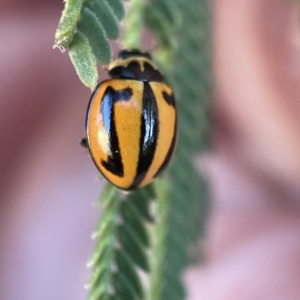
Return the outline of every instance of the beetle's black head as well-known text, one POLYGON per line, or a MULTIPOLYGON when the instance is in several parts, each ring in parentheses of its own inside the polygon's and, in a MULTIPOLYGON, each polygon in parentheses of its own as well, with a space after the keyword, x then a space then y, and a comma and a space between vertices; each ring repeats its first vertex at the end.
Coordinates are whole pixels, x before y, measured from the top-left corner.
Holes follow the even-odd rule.
POLYGON ((140 50, 136 49, 129 50, 123 49, 118 54, 119 59, 124 59, 122 60, 132 57, 144 57, 149 59, 150 60, 152 59, 151 54, 148 52, 141 52, 140 50))
POLYGON ((164 80, 163 76, 157 68, 152 62, 150 53, 146 52, 142 52, 136 48, 131 50, 121 50, 119 53, 118 58, 109 65, 108 70, 109 74, 114 78, 121 79, 131 79, 138 80, 146 82, 153 81, 158 81, 160 82, 164 80))

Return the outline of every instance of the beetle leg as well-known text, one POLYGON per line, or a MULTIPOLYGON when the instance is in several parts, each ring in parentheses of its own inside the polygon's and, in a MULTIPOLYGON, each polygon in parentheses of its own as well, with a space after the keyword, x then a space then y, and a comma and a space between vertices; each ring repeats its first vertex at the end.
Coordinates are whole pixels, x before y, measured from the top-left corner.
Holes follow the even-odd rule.
POLYGON ((87 139, 86 138, 82 138, 80 141, 80 145, 85 148, 89 148, 88 147, 87 139))

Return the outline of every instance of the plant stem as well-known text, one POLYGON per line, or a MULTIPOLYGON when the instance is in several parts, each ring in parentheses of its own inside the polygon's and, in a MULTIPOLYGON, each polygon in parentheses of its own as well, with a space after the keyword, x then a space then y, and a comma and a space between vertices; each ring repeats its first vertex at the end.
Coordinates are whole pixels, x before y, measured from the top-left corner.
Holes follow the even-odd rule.
POLYGON ((130 3, 130 7, 129 12, 128 12, 124 22, 125 31, 124 32, 124 36, 122 40, 122 47, 128 49, 140 48, 141 41, 142 29, 143 25, 145 1, 143 0, 131 0, 130 3))

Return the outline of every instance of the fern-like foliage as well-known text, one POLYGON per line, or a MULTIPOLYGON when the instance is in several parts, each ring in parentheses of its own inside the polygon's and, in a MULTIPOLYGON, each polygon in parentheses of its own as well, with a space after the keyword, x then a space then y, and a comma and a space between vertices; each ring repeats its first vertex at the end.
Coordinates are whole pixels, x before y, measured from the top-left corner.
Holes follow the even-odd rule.
MULTIPOLYGON (((179 137, 176 153, 164 179, 159 178, 149 186, 127 194, 107 183, 100 202, 103 211, 99 224, 93 236, 97 239, 95 250, 88 265, 93 267, 92 276, 87 286, 90 290, 88 300, 184 300, 185 290, 182 281, 182 273, 193 258, 192 247, 196 244, 204 222, 208 199, 206 183, 195 167, 195 159, 197 154, 209 145, 209 106, 210 84, 209 59, 209 13, 208 0, 191 0, 187 3, 182 0, 131 0, 131 9, 125 20, 125 35, 123 39, 123 45, 128 48, 139 48, 141 41, 142 28, 145 21, 157 39, 159 46, 155 52, 156 63, 163 68, 168 82, 176 95, 179 120, 179 137), (141 280, 141 273, 150 273, 150 290, 144 289, 141 280), (149 206, 154 206, 154 218, 149 212, 149 206)), ((55 46, 63 50, 68 48, 71 60, 81 81, 87 86, 93 88, 98 80, 97 61, 107 65, 111 59, 111 48, 108 40, 119 38, 119 22, 125 14, 122 0, 67 0, 55 37, 55 46)))
POLYGON ((110 184, 107 184, 99 202, 104 208, 99 224, 93 236, 98 239, 94 252, 88 264, 94 267, 91 278, 87 286, 90 290, 88 300, 93 300, 130 299, 134 300, 145 299, 145 293, 138 272, 149 272, 149 263, 146 251, 149 246, 149 237, 145 224, 153 222, 153 218, 148 211, 149 203, 154 197, 154 191, 151 185, 138 191, 129 194, 125 194, 110 184))
POLYGON ((125 12, 122 0, 66 0, 65 8, 62 14, 60 22, 55 35, 54 47, 59 47, 62 51, 68 47, 70 58, 80 79, 87 87, 94 88, 98 82, 97 60, 102 64, 108 64, 111 60, 112 53, 109 41, 110 40, 119 38, 119 22, 124 16, 125 12))
POLYGON ((162 263, 153 265, 151 292, 151 300, 185 300, 185 290, 182 281, 182 275, 184 270, 193 258, 193 248, 198 240, 204 225, 208 201, 207 184, 203 178, 196 169, 195 160, 197 154, 208 147, 209 141, 209 105, 210 89, 209 48, 209 9, 207 0, 190 0, 188 4, 183 1, 175 0, 171 3, 167 0, 152 0, 147 10, 147 22, 149 27, 158 39, 161 46, 157 52, 156 58, 165 70, 169 81, 175 92, 179 117, 179 136, 177 148, 174 159, 168 173, 171 183, 169 206, 162 210, 158 206, 156 212, 160 221, 156 226, 161 229, 153 230, 164 232, 161 236, 160 244, 154 244, 154 253, 158 253, 159 259, 162 263))

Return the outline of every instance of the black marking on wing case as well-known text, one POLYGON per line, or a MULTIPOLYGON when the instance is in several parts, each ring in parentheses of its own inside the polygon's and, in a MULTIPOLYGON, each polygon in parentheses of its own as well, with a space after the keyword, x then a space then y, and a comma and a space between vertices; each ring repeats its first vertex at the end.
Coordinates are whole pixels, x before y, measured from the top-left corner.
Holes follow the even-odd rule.
POLYGON ((132 184, 131 189, 138 187, 145 177, 154 157, 155 152, 157 144, 159 129, 158 109, 155 96, 149 83, 144 82, 143 99, 143 105, 141 119, 141 127, 140 146, 139 157, 136 176, 132 184))
POLYGON ((163 91, 162 94, 163 97, 168 104, 174 107, 175 107, 175 99, 173 95, 173 93, 170 94, 170 96, 167 92, 163 91))
POLYGON ((102 116, 104 124, 105 129, 109 134, 109 148, 111 153, 108 157, 107 161, 102 160, 101 163, 104 168, 114 174, 120 177, 124 177, 124 169, 120 152, 119 143, 116 128, 115 121, 115 115, 114 104, 119 101, 129 101, 133 93, 131 88, 127 88, 122 90, 115 90, 110 86, 106 88, 104 93, 100 108, 100 112, 102 116))

